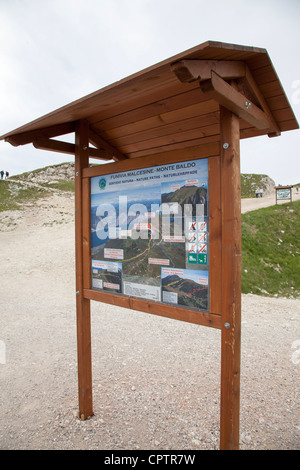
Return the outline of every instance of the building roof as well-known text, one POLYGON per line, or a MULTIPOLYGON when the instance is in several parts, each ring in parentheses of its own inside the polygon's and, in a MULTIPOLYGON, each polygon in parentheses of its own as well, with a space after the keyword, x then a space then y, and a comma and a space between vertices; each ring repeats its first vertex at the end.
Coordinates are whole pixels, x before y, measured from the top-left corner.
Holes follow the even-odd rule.
MULTIPOLYGON (((99 150, 110 149, 113 154, 120 156, 115 159, 140 157, 166 151, 182 149, 220 140, 219 105, 226 106, 240 117, 240 139, 266 134, 273 136, 285 131, 300 128, 266 49, 208 41, 81 98, 0 137, 14 145, 32 143, 39 148, 47 148, 48 143, 51 150, 63 151, 63 144, 52 144, 52 138, 74 131, 75 122, 82 119, 88 121, 94 138, 90 140, 99 150)), ((71 149, 65 144, 66 153, 71 149)))

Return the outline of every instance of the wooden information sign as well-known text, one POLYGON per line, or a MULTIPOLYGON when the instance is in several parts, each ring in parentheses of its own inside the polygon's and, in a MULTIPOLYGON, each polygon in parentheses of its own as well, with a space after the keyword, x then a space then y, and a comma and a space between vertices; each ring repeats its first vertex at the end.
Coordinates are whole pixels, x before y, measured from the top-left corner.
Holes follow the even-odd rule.
POLYGON ((241 336, 241 205, 240 182, 240 139, 266 134, 270 137, 279 136, 281 132, 299 128, 298 124, 266 50, 257 48, 209 41, 82 98, 1 137, 14 146, 32 143, 36 148, 75 155, 75 210, 76 288, 79 411, 81 420, 93 416, 90 301, 94 300, 221 330, 221 382, 220 449, 239 449, 240 362, 241 336), (52 139, 75 132, 75 143, 52 139), (106 161, 105 165, 90 166, 90 157, 106 161))
MULTIPOLYGON (((76 200, 77 254, 78 338, 79 388, 80 412, 83 418, 93 415, 92 402, 90 316, 89 300, 94 300, 210 327, 222 329, 221 400, 221 448, 231 447, 230 441, 238 442, 239 424, 240 337, 241 321, 241 234, 239 120, 232 112, 222 107, 220 111, 222 143, 207 144, 195 149, 185 150, 93 167, 81 167, 80 163, 83 159, 76 155, 76 183, 78 187, 76 200), (131 216, 140 213, 138 223, 135 219, 123 223, 120 219, 120 204, 127 204, 126 215, 130 212, 130 204, 121 200, 123 194, 130 198, 131 190, 141 207, 134 208, 131 216), (171 202, 175 213, 167 235, 161 232, 163 223, 162 205, 166 204, 169 216, 171 202), (143 200, 143 194, 151 194, 150 204, 143 200), (149 187, 147 192, 140 191, 146 181, 149 187), (192 200, 200 200, 198 209, 192 200), (206 253, 199 251, 207 244, 206 253), (177 217, 179 233, 175 233, 177 217), (193 239, 193 227, 197 231, 193 239), (115 231, 111 236, 108 230, 115 231), (187 208, 187 214, 182 216, 187 208)), ((78 133, 78 154, 88 139, 88 128, 81 122, 78 133)))
POLYGON ((279 186, 275 187, 276 205, 278 202, 279 201, 284 201, 284 202, 288 201, 292 202, 292 190, 293 186, 291 185, 287 186, 279 186))

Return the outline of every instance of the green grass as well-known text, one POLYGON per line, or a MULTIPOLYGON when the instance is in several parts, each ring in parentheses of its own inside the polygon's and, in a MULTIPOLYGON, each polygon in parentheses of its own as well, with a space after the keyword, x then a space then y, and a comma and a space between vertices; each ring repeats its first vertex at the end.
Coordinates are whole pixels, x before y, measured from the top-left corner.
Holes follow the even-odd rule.
MULTIPOLYGON (((75 183, 74 181, 70 181, 61 179, 59 181, 58 179, 55 183, 49 184, 49 187, 57 189, 63 191, 70 192, 74 192, 75 190, 75 183)), ((45 186, 48 186, 48 184, 45 184, 45 186)))
MULTIPOLYGON (((66 192, 74 192, 74 181, 60 180, 55 181, 53 184, 43 183, 39 183, 39 186, 26 187, 14 182, 10 182, 9 180, 0 180, 0 212, 8 210, 21 210, 23 209, 22 205, 33 201, 41 197, 44 197, 51 194, 51 188, 66 192)), ((19 179, 21 183, 22 178, 12 177, 15 179, 19 179)))
POLYGON ((9 190, 9 182, 6 180, 0 180, 0 212, 7 210, 14 210, 18 208, 17 204, 14 201, 9 190))
POLYGON ((21 187, 16 184, 11 182, 8 180, 2 180, 0 183, 0 212, 7 210, 13 210, 22 209, 22 204, 30 202, 35 200, 40 197, 42 197, 49 194, 47 187, 43 188, 29 187, 21 187))
MULTIPOLYGON (((0 212, 8 210, 21 210, 23 209, 22 205, 34 201, 40 197, 44 197, 51 194, 51 190, 55 189, 66 192, 74 192, 75 186, 74 181, 69 181, 65 179, 60 179, 47 183, 40 182, 37 186, 33 183, 30 187, 31 178, 30 175, 39 176, 39 173, 45 173, 49 167, 45 167, 21 174, 12 176, 10 179, 4 180, 0 180, 0 212), (28 185, 22 184, 24 183, 28 183, 28 185)), ((59 164, 57 165, 51 165, 50 168, 62 167, 65 164, 59 164)))
POLYGON ((273 296, 296 297, 300 294, 300 201, 291 203, 273 206, 242 214, 242 293, 260 294, 273 296))

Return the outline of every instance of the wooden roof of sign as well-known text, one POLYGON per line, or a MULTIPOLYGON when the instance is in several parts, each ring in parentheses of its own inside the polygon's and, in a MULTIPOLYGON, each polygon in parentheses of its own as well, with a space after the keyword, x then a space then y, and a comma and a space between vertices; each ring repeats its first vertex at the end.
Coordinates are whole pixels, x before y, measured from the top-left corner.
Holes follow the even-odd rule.
POLYGON ((266 49, 209 41, 157 64, 75 101, 0 137, 15 146, 31 143, 37 148, 66 153, 75 153, 75 145, 52 138, 74 132, 76 121, 87 120, 90 127, 90 156, 106 160, 121 160, 149 155, 212 143, 220 141, 219 105, 225 106, 240 117, 240 139, 266 134, 270 137, 280 135, 281 132, 300 128, 298 124, 266 49))
POLYGON ((288 189, 298 186, 296 185, 287 185, 283 186, 279 185, 280 186, 275 186, 274 188, 275 190, 288 189))

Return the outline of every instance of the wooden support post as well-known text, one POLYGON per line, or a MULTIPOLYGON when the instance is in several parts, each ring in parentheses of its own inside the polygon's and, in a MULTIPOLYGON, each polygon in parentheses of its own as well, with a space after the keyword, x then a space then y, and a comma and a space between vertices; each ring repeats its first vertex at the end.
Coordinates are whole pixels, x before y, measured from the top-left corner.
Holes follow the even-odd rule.
POLYGON ((91 300, 83 298, 83 274, 84 270, 83 261, 83 238, 82 221, 83 217, 82 182, 82 169, 89 167, 89 155, 88 151, 89 143, 89 129, 87 121, 79 121, 76 126, 75 135, 75 235, 76 257, 76 298, 77 320, 77 344, 78 366, 79 413, 81 419, 87 419, 93 415, 92 394, 92 372, 91 349, 90 301, 91 300))
POLYGON ((237 450, 239 446, 239 412, 240 390, 240 357, 241 335, 241 201, 240 178, 239 129, 239 118, 226 108, 220 105, 221 147, 221 183, 222 217, 222 304, 221 375, 221 399, 220 422, 220 450, 237 450))

